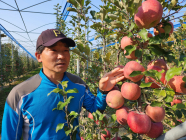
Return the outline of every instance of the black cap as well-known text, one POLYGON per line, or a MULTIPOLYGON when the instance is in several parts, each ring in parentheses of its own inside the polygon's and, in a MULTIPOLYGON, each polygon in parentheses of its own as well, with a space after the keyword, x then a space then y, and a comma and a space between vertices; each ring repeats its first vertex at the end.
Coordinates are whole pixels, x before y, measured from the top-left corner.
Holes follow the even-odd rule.
POLYGON ((48 29, 44 31, 43 31, 40 35, 37 40, 36 49, 40 46, 42 46, 40 45, 44 46, 48 47, 51 46, 60 40, 64 40, 70 48, 71 47, 75 47, 75 43, 74 40, 71 39, 66 37, 63 33, 56 29, 48 29))

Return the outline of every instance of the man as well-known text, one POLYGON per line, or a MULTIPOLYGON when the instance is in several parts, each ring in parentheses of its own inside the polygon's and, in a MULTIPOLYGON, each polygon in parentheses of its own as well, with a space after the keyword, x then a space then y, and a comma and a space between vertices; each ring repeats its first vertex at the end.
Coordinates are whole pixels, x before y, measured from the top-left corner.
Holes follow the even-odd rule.
MULTIPOLYGON (((71 93, 70 95, 75 97, 71 101, 69 105, 69 111, 74 111, 80 113, 82 107, 91 112, 95 112, 97 109, 103 111, 106 107, 105 97, 107 92, 113 88, 116 83, 124 78, 123 74, 123 70, 117 68, 110 72, 104 75, 101 79, 99 83, 99 87, 98 92, 96 97, 92 94, 87 86, 79 77, 67 72, 66 71, 68 67, 70 60, 70 51, 69 47, 74 47, 75 43, 72 39, 68 38, 62 33, 55 29, 49 29, 42 32, 38 38, 36 47, 36 51, 35 55, 38 61, 42 63, 42 68, 39 74, 37 74, 20 84, 14 87, 11 91, 6 100, 2 124, 1 140, 19 140, 23 134, 23 140, 69 140, 70 138, 66 136, 65 131, 62 129, 57 132, 55 131, 57 124, 66 122, 65 118, 65 113, 59 110, 51 111, 56 108, 59 101, 63 101, 63 96, 57 93, 47 96, 47 94, 57 87, 62 89, 62 88, 58 81, 68 81, 68 85, 67 90, 76 88, 78 91, 78 93, 71 93)), ((77 117, 74 122, 74 126, 79 124, 77 117)), ((79 133, 76 135, 76 139, 80 140, 79 133)))

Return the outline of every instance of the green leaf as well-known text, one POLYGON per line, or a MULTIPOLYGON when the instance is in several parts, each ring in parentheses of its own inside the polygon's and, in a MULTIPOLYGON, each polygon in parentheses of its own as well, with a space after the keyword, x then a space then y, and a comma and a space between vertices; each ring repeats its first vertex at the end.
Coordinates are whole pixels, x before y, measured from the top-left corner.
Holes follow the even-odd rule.
POLYGON ((68 82, 70 81, 62 81, 61 86, 62 84, 63 89, 66 89, 68 85, 68 82))
POLYGON ((91 28, 98 27, 102 27, 102 24, 99 22, 95 23, 92 23, 94 24, 90 26, 91 28))
POLYGON ((165 99, 166 102, 172 102, 173 101, 173 97, 168 95, 167 96, 165 99))
POLYGON ((78 93, 78 91, 75 87, 74 89, 71 89, 67 90, 67 93, 78 93))
POLYGON ((170 68, 166 73, 166 74, 165 78, 167 82, 176 75, 180 75, 182 71, 182 67, 177 67, 179 68, 174 67, 172 68, 170 68))
POLYGON ((172 108, 173 110, 180 109, 186 109, 185 105, 183 104, 175 104, 177 105, 173 105, 172 108))
POLYGON ((185 30, 186 28, 186 24, 182 24, 182 26, 185 30))
POLYGON ((164 54, 165 51, 158 46, 160 45, 149 45, 149 47, 148 47, 151 52, 155 55, 159 56, 164 54))
POLYGON ((147 83, 143 82, 141 82, 140 87, 140 88, 144 88, 149 87, 152 85, 152 82, 147 83))
POLYGON ((49 93, 46 95, 49 96, 52 92, 57 93, 58 93, 62 90, 60 88, 56 88, 54 89, 49 93))
POLYGON ((135 56, 139 58, 140 57, 142 56, 142 49, 138 49, 136 50, 135 51, 135 56))
POLYGON ((114 122, 118 119, 116 119, 116 114, 112 114, 111 117, 111 121, 114 122))
POLYGON ((71 111, 69 115, 72 116, 74 116, 76 118, 78 115, 78 113, 74 111, 71 111))
POLYGON ((181 110, 185 117, 186 119, 186 110, 185 109, 181 109, 181 110))
POLYGON ((77 12, 77 10, 75 8, 67 7, 67 9, 65 10, 73 12, 77 12))
POLYGON ((183 43, 184 46, 186 46, 186 40, 184 40, 183 43))
POLYGON ((133 30, 135 26, 135 25, 132 21, 130 28, 129 26, 129 31, 133 30))
POLYGON ((180 110, 176 110, 175 113, 178 118, 178 119, 182 118, 182 112, 180 110))
POLYGON ((95 13, 97 12, 92 10, 91 9, 90 14, 91 14, 93 19, 96 20, 95 13))
POLYGON ((59 123, 56 128, 56 134, 58 131, 59 130, 63 129, 64 125, 64 123, 59 123))
POLYGON ((126 53, 125 54, 126 56, 131 54, 132 52, 136 50, 136 47, 131 45, 129 45, 125 47, 126 53))
POLYGON ((159 97, 166 97, 166 91, 164 90, 158 89, 154 89, 154 93, 159 97))
POLYGON ((156 106, 161 107, 162 105, 162 103, 161 102, 153 101, 150 105, 150 106, 155 107, 156 106))
POLYGON ((108 14, 108 16, 113 20, 115 20, 119 17, 117 15, 113 14, 108 14))
POLYGON ((105 131, 101 131, 101 133, 106 135, 108 133, 105 131))
POLYGON ((165 90, 167 94, 168 95, 173 97, 175 94, 174 90, 170 88, 165 88, 165 90))
POLYGON ((134 71, 128 76, 132 77, 140 75, 143 75, 141 71, 134 71))
POLYGON ((144 28, 138 33, 140 37, 146 41, 148 40, 148 35, 147 37, 148 31, 144 28))
POLYGON ((66 126, 64 126, 64 128, 66 136, 67 136, 71 133, 72 129, 70 129, 66 126))

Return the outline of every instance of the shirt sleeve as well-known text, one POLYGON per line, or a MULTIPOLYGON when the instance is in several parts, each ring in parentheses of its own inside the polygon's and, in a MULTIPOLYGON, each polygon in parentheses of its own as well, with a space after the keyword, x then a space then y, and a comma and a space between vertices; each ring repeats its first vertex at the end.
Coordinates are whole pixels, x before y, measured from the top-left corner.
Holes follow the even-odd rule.
POLYGON ((5 104, 3 117, 2 122, 1 139, 2 140, 20 140, 22 135, 22 131, 23 119, 20 111, 20 113, 19 113, 15 111, 9 106, 7 102, 5 104))
POLYGON ((90 113, 97 111, 95 110, 104 111, 107 105, 106 102, 106 94, 102 94, 98 89, 97 92, 97 96, 94 96, 90 91, 88 87, 86 87, 85 95, 84 99, 83 106, 87 111, 92 112, 90 113))

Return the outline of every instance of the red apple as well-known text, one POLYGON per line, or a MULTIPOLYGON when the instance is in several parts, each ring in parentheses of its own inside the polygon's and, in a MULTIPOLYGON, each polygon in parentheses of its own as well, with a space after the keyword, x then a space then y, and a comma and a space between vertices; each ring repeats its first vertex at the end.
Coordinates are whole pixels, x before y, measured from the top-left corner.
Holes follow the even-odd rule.
POLYGON ((131 45, 135 45, 136 44, 135 41, 131 40, 133 39, 128 37, 129 36, 124 36, 121 40, 121 47, 120 45, 121 49, 124 49, 126 46, 131 45))
POLYGON ((141 94, 141 90, 139 86, 137 84, 133 83, 130 83, 126 82, 122 84, 121 91, 122 96, 126 99, 131 100, 137 100, 141 94))
POLYGON ((175 105, 174 104, 174 102, 171 102, 171 106, 175 105))
POLYGON ((84 140, 83 136, 82 138, 81 136, 81 140, 84 140))
MULTIPOLYGON (((158 85, 162 85, 158 82, 155 82, 154 84, 155 79, 151 78, 152 77, 148 78, 150 77, 145 77, 145 81, 146 83, 150 82, 154 82, 151 84, 151 88, 159 88, 160 86, 158 85)), ((148 70, 155 70, 159 72, 163 71, 162 70, 162 68, 158 66, 150 66, 149 65, 148 70)), ((165 77, 166 73, 164 72, 165 73, 161 73, 161 77, 160 81, 164 84, 165 84, 165 77)))
POLYGON ((170 80, 168 83, 171 88, 176 92, 177 92, 176 95, 178 95, 178 93, 182 93, 186 94, 185 82, 181 79, 185 76, 175 76, 171 79, 170 80))
MULTIPOLYGON (((134 52, 133 50, 131 54, 126 56, 126 55, 124 56, 128 59, 134 60, 138 58, 135 56, 135 51, 137 50, 134 50, 134 52)), ((124 54, 126 54, 126 50, 124 50, 124 54)), ((139 46, 137 46, 137 49, 139 49, 139 46)))
POLYGON ((174 105, 175 104, 181 104, 182 103, 182 99, 177 99, 179 98, 173 100, 174 105))
MULTIPOLYGON (((165 30, 163 29, 163 27, 164 26, 163 23, 161 24, 157 27, 158 28, 158 30, 156 28, 154 28, 154 35, 156 36, 156 35, 159 35, 159 32, 161 33, 165 33, 165 30), (159 30, 159 31, 158 30, 159 30)), ((173 30, 174 30, 174 26, 172 22, 170 22, 170 21, 168 22, 169 23, 171 24, 172 28, 171 28, 171 31, 170 30, 169 37, 173 33, 173 30)))
POLYGON ((105 129, 103 130, 106 131, 107 134, 105 134, 101 133, 101 138, 102 140, 106 140, 106 138, 111 138, 111 134, 109 130, 105 129))
POLYGON ((160 136, 163 132, 163 126, 162 122, 155 122, 157 123, 151 122, 151 129, 150 130, 146 135, 151 138, 156 138, 160 136))
POLYGON ((139 6, 138 11, 135 15, 134 18, 135 22, 139 28, 144 28, 148 29, 157 25, 160 21, 162 17, 163 12, 163 8, 161 4, 156 0, 146 0, 148 1, 144 1, 140 7, 139 6))
POLYGON ((165 70, 165 72, 168 70, 166 62, 162 59, 156 59, 158 60, 153 60, 149 62, 147 66, 147 70, 150 70, 148 69, 152 66, 158 66, 165 70))
POLYGON ((148 104, 145 110, 146 114, 150 117, 152 121, 156 122, 160 122, 164 119, 165 115, 165 111, 163 107, 159 107, 157 106, 153 107, 149 105, 148 104))
POLYGON ((117 122, 121 124, 122 125, 126 125, 127 124, 127 120, 128 112, 129 108, 128 107, 124 107, 124 106, 116 110, 116 114, 117 122))
POLYGON ((137 62, 135 61, 131 61, 129 62, 125 65, 124 72, 124 76, 128 79, 129 79, 134 82, 136 82, 142 79, 143 77, 143 75, 139 75, 132 77, 128 76, 134 71, 141 71, 141 72, 145 71, 145 68, 137 62))
POLYGON ((145 113, 141 112, 139 113, 134 111, 130 111, 132 112, 128 113, 127 121, 128 125, 133 132, 136 133, 141 134, 145 134, 149 132, 151 127, 151 121, 150 119, 145 113))
POLYGON ((113 90, 109 92, 106 97, 106 101, 108 106, 112 108, 117 109, 123 106, 124 102, 124 99, 120 91, 116 90, 113 90))

